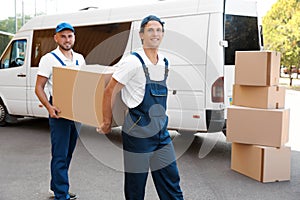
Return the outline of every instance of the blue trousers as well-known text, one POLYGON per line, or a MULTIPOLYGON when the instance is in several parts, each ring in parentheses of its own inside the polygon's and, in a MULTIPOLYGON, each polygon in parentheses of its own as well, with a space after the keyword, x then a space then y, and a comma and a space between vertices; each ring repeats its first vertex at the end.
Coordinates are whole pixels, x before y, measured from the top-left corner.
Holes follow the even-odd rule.
POLYGON ((51 164, 51 181, 50 186, 52 191, 54 191, 55 196, 55 200, 65 200, 70 198, 69 194, 69 183, 68 172, 73 152, 75 148, 78 136, 80 126, 76 122, 61 118, 57 119, 53 118, 49 118, 50 129, 51 133, 51 151, 52 155, 51 164))
POLYGON ((161 133, 149 138, 135 138, 123 132, 123 139, 125 174, 125 194, 126 200, 144 200, 146 181, 147 183, 148 171, 150 170, 156 190, 160 199, 161 200, 183 200, 183 195, 179 185, 180 179, 176 162, 176 158, 173 145, 168 135, 168 133, 161 138, 161 133))

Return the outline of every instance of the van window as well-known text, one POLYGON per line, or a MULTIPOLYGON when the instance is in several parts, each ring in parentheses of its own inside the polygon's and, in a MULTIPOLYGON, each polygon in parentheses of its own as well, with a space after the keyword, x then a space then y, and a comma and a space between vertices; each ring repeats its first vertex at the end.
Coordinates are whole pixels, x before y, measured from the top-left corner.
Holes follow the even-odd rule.
POLYGON ((243 51, 256 50, 260 50, 259 37, 259 33, 257 17, 242 16, 234 15, 225 15, 225 40, 228 41, 228 46, 225 50, 225 65, 234 65, 235 63, 235 51, 243 51))
POLYGON ((24 39, 20 40, 16 40, 12 42, 4 54, 1 60, 1 64, 0 69, 4 69, 9 68, 22 66, 24 64, 26 51, 27 41, 24 39))
MULTIPOLYGON (((74 51, 81 53, 85 58, 87 64, 113 65, 118 62, 124 53, 129 37, 131 22, 124 23, 119 23, 99 25, 85 26, 79 27, 75 27, 75 40, 74 51)), ((46 30, 38 30, 34 31, 32 54, 31 65, 33 67, 37 67, 42 56, 56 48, 57 46, 55 43, 53 38, 54 34, 54 29, 50 29, 46 30)))

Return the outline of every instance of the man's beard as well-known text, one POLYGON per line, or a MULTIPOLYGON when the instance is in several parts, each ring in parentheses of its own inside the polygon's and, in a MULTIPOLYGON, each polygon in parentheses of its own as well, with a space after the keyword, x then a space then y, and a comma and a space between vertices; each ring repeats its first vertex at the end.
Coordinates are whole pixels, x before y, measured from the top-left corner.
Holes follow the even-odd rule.
POLYGON ((68 51, 72 49, 74 45, 75 44, 71 45, 73 44, 69 45, 67 45, 67 48, 65 47, 66 45, 59 45, 60 48, 66 51, 68 51))

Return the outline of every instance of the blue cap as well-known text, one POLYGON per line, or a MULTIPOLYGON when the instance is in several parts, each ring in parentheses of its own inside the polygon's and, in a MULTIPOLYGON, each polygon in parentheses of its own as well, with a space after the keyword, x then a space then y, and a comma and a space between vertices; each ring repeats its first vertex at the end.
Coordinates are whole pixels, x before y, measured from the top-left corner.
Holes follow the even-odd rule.
POLYGON ((60 32, 64 30, 71 30, 72 32, 76 32, 75 31, 72 25, 68 24, 70 23, 63 22, 63 23, 58 24, 55 31, 56 31, 56 33, 60 32))
POLYGON ((159 22, 162 26, 164 26, 164 22, 161 21, 160 18, 157 17, 153 15, 150 15, 146 17, 142 20, 141 25, 141 27, 143 27, 150 21, 155 21, 159 22))

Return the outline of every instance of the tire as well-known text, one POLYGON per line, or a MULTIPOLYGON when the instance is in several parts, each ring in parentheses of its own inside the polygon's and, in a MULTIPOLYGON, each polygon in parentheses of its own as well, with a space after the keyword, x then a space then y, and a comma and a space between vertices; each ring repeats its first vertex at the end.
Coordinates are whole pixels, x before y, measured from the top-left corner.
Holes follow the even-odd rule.
POLYGON ((228 135, 226 135, 227 133, 227 125, 226 127, 227 123, 227 119, 225 119, 225 121, 224 126, 222 131, 225 137, 228 135))
POLYGON ((0 126, 5 126, 7 124, 6 119, 6 115, 7 117, 8 113, 3 103, 1 101, 0 103, 0 126))
POLYGON ((227 134, 226 129, 223 129, 222 132, 226 138, 227 135, 225 134, 227 134))

